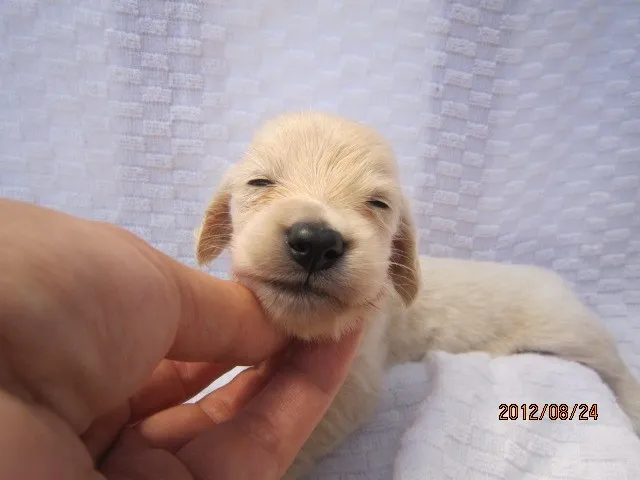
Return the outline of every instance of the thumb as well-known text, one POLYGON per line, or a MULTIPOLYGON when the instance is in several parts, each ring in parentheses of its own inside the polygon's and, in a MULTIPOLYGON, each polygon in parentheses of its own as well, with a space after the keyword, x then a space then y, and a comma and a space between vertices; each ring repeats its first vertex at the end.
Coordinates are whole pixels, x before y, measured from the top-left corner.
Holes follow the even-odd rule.
POLYGON ((338 343, 330 342, 313 344, 297 343, 263 390, 240 412, 232 419, 198 436, 185 445, 177 455, 197 479, 280 479, 330 406, 346 377, 355 354, 361 335, 361 330, 344 336, 338 343))

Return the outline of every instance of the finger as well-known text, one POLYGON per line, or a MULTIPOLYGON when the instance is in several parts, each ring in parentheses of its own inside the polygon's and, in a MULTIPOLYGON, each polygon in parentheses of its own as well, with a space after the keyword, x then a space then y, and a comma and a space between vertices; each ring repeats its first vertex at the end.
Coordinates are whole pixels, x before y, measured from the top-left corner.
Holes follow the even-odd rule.
POLYGON ((264 365, 243 371, 230 382, 193 404, 182 405, 157 413, 141 422, 135 427, 138 432, 152 448, 160 448, 174 452, 178 450, 195 437, 219 424, 229 420, 234 416, 266 385, 271 373, 270 368, 264 365))
POLYGON ((83 220, 50 210, 19 202, 0 202, 0 222, 8 228, 1 229, 0 240, 4 250, 12 253, 0 259, 6 284, 2 288, 3 318, 10 326, 2 332, 8 336, 3 354, 13 365, 25 389, 48 402, 46 406, 66 421, 76 433, 83 433, 98 418, 122 404, 143 386, 159 362, 168 355, 174 360, 213 362, 250 365, 259 363, 280 349, 286 340, 265 317, 256 299, 248 289, 236 283, 220 280, 171 259, 131 233, 111 225, 83 220), (27 352, 43 352, 47 354, 32 356, 27 352), (52 382, 40 382, 41 378, 50 378, 52 382))
POLYGON ((134 423, 156 412, 182 403, 201 391, 213 381, 230 369, 220 365, 204 363, 184 363, 164 360, 160 363, 143 389, 127 403, 120 407, 113 410, 97 419, 81 437, 93 459, 96 460, 102 455, 125 425, 134 423))
POLYGON ((177 455, 197 478, 235 479, 264 478, 280 478, 328 408, 345 378, 359 339, 360 333, 352 333, 337 343, 299 344, 287 362, 279 367, 263 390, 248 403, 246 407, 230 420, 197 436, 178 451, 177 455), (251 456, 251 463, 245 460, 251 456))
POLYGON ((100 473, 99 478, 103 480, 188 480, 195 480, 186 467, 173 456, 170 452, 160 449, 149 447, 143 438, 139 436, 134 429, 125 429, 113 447, 98 466, 100 473))
POLYGON ((127 404, 115 409, 103 416, 99 418, 90 426, 88 430, 81 435, 81 438, 93 460, 96 461, 100 458, 113 442, 118 435, 121 429, 126 425, 130 415, 130 410, 127 404))
MULTIPOLYGON (((255 295, 242 284, 217 278, 183 264, 155 249, 143 240, 129 232, 112 225, 107 225, 108 229, 116 233, 158 269, 164 275, 166 292, 158 291, 152 302, 147 302, 146 311, 152 304, 154 311, 163 313, 161 322, 176 328, 166 358, 188 362, 213 362, 240 365, 251 365, 259 363, 281 349, 287 342, 286 336, 267 319, 255 295), (176 316, 166 317, 175 312, 176 316)), ((136 310, 136 305, 126 305, 130 309, 124 312, 127 321, 131 321, 136 310)), ((126 283, 136 286, 133 278, 126 283)), ((146 326, 152 328, 160 322, 154 323, 146 326)))
POLYGON ((168 360, 163 360, 156 368, 145 386, 130 399, 131 416, 128 423, 134 423, 157 412, 182 403, 188 400, 200 392, 218 378, 234 367, 220 364, 199 362, 180 362, 168 360))
POLYGON ((245 287, 237 283, 221 280, 168 259, 172 263, 181 298, 181 310, 180 319, 174 341, 167 358, 184 361, 206 361, 242 365, 253 365, 261 362, 283 347, 287 339, 265 316, 255 296, 245 287))

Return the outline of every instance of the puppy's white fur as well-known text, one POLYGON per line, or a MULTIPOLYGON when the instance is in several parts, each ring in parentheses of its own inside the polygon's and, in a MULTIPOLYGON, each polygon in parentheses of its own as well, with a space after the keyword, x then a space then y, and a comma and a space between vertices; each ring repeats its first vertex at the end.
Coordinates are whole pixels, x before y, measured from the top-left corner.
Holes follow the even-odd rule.
POLYGON ((265 125, 256 136, 245 158, 230 170, 205 213, 197 239, 197 257, 201 264, 212 261, 228 246, 232 252, 233 276, 253 290, 274 322, 290 334, 303 339, 335 338, 363 322, 366 329, 351 371, 329 411, 286 474, 292 479, 309 470, 317 459, 335 447, 371 413, 375 405, 384 371, 391 364, 421 359, 431 351, 440 350, 457 353, 479 350, 502 356, 523 351, 543 351, 592 367, 614 392, 620 404, 640 433, 640 386, 619 357, 614 342, 593 313, 585 307, 557 274, 535 267, 418 256, 415 230, 408 205, 400 190, 395 156, 385 140, 368 127, 336 116, 318 113, 299 113, 280 116, 265 125), (310 276, 291 259, 284 234, 295 221, 320 221, 343 234, 347 247, 344 257, 332 268, 310 276), (371 200, 382 200, 390 208, 382 208, 371 200), (264 180, 261 185, 248 184, 255 179, 264 180), (308 289, 296 289, 306 281, 308 289))

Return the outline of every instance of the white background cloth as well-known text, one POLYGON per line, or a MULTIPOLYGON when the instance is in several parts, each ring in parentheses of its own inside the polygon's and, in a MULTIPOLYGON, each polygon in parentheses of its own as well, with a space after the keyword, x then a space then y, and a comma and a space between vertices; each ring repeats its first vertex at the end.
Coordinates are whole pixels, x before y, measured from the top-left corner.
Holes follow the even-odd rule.
MULTIPOLYGON (((373 125, 387 136, 399 156, 405 190, 412 202, 421 233, 421 253, 533 263, 552 268, 572 282, 583 299, 603 316, 636 374, 640 371, 640 58, 640 3, 634 0, 412 0, 314 1, 94 0, 3 0, 0 4, 0 194, 62 209, 77 215, 115 222, 137 233, 162 250, 188 264, 193 264, 193 230, 220 176, 241 154, 259 123, 284 110, 316 108, 343 114, 373 125)), ((228 263, 222 258, 211 271, 223 275, 228 263)))

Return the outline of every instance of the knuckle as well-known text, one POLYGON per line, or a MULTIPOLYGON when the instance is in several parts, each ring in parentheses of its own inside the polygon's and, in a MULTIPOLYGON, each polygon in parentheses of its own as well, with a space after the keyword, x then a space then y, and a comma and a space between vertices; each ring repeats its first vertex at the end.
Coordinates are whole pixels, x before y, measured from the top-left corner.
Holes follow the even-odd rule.
POLYGON ((206 404, 202 403, 197 404, 211 420, 215 424, 220 424, 232 418, 234 413, 234 410, 230 404, 225 400, 214 395, 207 399, 206 404))
POLYGON ((278 463, 282 452, 282 443, 274 424, 264 413, 247 409, 239 420, 239 426, 244 433, 259 448, 278 463))

